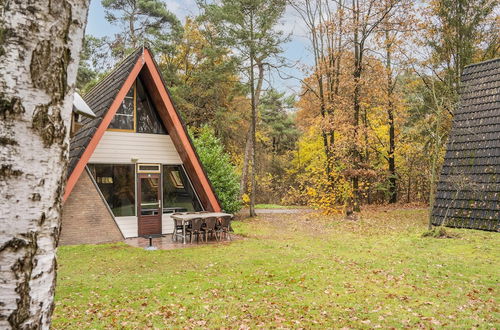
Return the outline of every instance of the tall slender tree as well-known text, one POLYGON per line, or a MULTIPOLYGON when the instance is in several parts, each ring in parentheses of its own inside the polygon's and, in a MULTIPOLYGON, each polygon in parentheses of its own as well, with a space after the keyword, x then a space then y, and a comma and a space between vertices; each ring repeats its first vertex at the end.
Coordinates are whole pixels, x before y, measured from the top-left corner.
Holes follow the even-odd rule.
MULTIPOLYGON (((388 183, 389 203, 396 203, 398 198, 397 194, 398 190, 398 177, 396 169, 396 120, 397 96, 396 90, 400 73, 405 69, 406 60, 409 47, 405 40, 410 40, 412 34, 415 29, 416 21, 413 14, 412 1, 402 0, 400 6, 394 9, 393 12, 386 16, 378 30, 378 47, 382 49, 380 53, 385 66, 386 82, 386 86, 385 90, 388 133, 387 156, 385 156, 388 164, 389 175, 388 176, 388 183)), ((391 0, 386 0, 385 6, 389 6, 391 0)))
POLYGON ((38 1, 0 1, 0 103, 0 329, 49 329, 54 304, 53 300, 56 274, 56 247, 59 235, 61 202, 65 182, 68 157, 69 124, 71 115, 73 95, 89 0, 42 0, 38 1))
POLYGON ((286 0, 222 0, 211 2, 199 2, 200 6, 204 12, 203 16, 217 28, 222 42, 235 50, 235 54, 239 57, 241 64, 248 73, 248 86, 251 102, 251 123, 247 138, 244 156, 244 162, 241 187, 245 192, 248 177, 247 173, 250 168, 250 215, 255 217, 255 193, 256 141, 257 111, 261 94, 263 87, 265 71, 270 69, 273 65, 273 59, 282 52, 281 47, 286 38, 277 28, 280 19, 284 13, 286 5, 286 0), (257 69, 257 78, 255 78, 255 69, 257 69))
POLYGON ((353 111, 352 120, 353 131, 351 156, 353 160, 353 165, 354 169, 352 179, 353 196, 349 203, 348 212, 352 209, 354 211, 359 212, 361 195, 360 186, 360 177, 359 173, 362 168, 362 164, 369 161, 367 137, 366 133, 368 126, 366 109, 362 109, 361 104, 361 98, 362 86, 361 79, 366 65, 365 56, 369 49, 369 42, 386 17, 393 11, 395 7, 401 4, 401 0, 390 0, 385 3, 375 0, 353 0, 349 9, 351 13, 351 20, 353 55, 354 61, 352 70, 352 74, 354 85, 354 89, 352 97, 352 107, 353 111), (365 132, 364 154, 360 147, 360 131, 365 132))
POLYGON ((321 128, 323 145, 325 154, 325 171, 333 185, 332 168, 334 164, 335 130, 335 112, 338 102, 340 82, 339 77, 345 48, 345 12, 344 5, 346 0, 339 0, 335 3, 325 0, 298 0, 289 2, 306 25, 310 41, 312 53, 314 60, 314 72, 315 82, 314 86, 302 82, 307 85, 306 91, 313 93, 318 100, 323 123, 321 128))

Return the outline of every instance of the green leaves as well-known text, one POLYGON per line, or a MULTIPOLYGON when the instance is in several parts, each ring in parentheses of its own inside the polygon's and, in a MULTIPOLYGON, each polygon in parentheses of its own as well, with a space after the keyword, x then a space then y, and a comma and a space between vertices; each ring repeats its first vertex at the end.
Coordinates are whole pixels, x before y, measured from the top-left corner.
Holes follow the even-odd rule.
POLYGON ((112 49, 117 50, 116 55, 118 59, 131 50, 145 44, 153 48, 155 52, 160 53, 172 51, 174 47, 174 41, 179 38, 182 30, 181 24, 175 15, 167 9, 166 5, 163 1, 157 0, 102 0, 102 5, 105 10, 105 18, 112 24, 118 25, 121 29, 120 33, 116 35, 113 40, 108 40, 112 49))
POLYGON ((271 89, 264 94, 259 105, 261 117, 266 135, 269 137, 270 147, 273 153, 282 154, 287 151, 294 149, 299 133, 296 127, 293 117, 287 110, 292 108, 295 102, 294 96, 286 97, 284 93, 280 93, 273 89, 271 89))
POLYGON ((215 26, 219 33, 219 38, 229 47, 237 49, 242 59, 245 60, 253 53, 254 59, 258 62, 281 53, 280 45, 287 39, 282 32, 276 29, 280 19, 284 13, 286 5, 286 1, 282 0, 221 0, 208 4, 200 3, 200 6, 204 11, 202 18, 208 21, 215 26))
POLYGON ((193 140, 198 154, 217 195, 222 205, 223 210, 230 213, 235 213, 241 209, 241 201, 239 197, 239 179, 231 162, 230 156, 226 153, 220 140, 214 136, 214 131, 205 125, 194 134, 191 132, 191 136, 195 135, 193 140))

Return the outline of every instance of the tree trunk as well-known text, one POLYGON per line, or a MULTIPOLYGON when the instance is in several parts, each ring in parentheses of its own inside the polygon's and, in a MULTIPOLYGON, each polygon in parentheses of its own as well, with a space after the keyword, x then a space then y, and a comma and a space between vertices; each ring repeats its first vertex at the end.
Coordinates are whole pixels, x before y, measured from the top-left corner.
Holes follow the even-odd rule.
MULTIPOLYGON (((252 151, 253 147, 252 144, 252 124, 251 124, 247 133, 246 141, 245 146, 244 160, 243 164, 242 175, 240 182, 240 196, 248 192, 248 177, 250 166, 250 160, 252 157, 252 151)), ((259 71, 258 76, 257 84, 254 90, 254 102, 256 108, 259 106, 263 83, 264 77, 264 67, 262 63, 258 60, 257 66, 259 71)))
POLYGON ((435 133, 434 138, 434 143, 433 147, 434 147, 433 153, 431 156, 431 178, 429 196, 429 214, 428 229, 431 230, 433 226, 432 223, 432 215, 435 199, 437 171, 437 164, 439 155, 440 145, 439 132, 440 124, 440 114, 438 111, 437 116, 437 120, 435 133))
POLYGON ((0 275, 0 328, 26 329, 31 328, 49 329, 54 306, 53 300, 56 272, 56 247, 59 235, 61 203, 67 170, 69 128, 74 88, 89 0, 42 0, 36 1, 0 1, 0 8, 0 145, 0 275))
POLYGON ((408 184, 407 193, 407 203, 410 203, 411 189, 411 167, 408 175, 408 181, 407 186, 408 184))
MULTIPOLYGON (((354 37, 354 65, 353 76, 354 80, 353 105, 353 129, 354 133, 353 142, 353 147, 354 169, 357 170, 361 162, 361 153, 358 146, 359 130, 360 99, 360 81, 362 69, 362 48, 359 39, 359 4, 357 0, 353 0, 352 5, 353 3, 354 37)), ((359 175, 356 173, 352 179, 353 196, 351 202, 353 211, 358 212, 360 211, 360 206, 359 175)))
MULTIPOLYGON (((135 33, 135 15, 133 14, 131 14, 129 18, 129 26, 131 45, 133 49, 134 47, 134 49, 138 46, 137 43, 137 39, 135 33)), ((134 11, 135 13, 135 9, 134 7, 134 11)))
POLYGON ((392 102, 390 102, 388 111, 389 123, 389 153, 388 158, 389 176, 390 174, 389 181, 389 203, 397 203, 397 181, 395 159, 395 131, 394 122, 393 107, 392 102))
POLYGON ((245 147, 243 163, 242 174, 240 182, 240 198, 244 194, 248 192, 248 174, 249 162, 251 151, 252 143, 251 145, 252 133, 252 127, 250 126, 247 133, 245 147))
POLYGON ((389 32, 387 27, 385 32, 386 44, 386 61, 387 83, 387 88, 388 106, 387 110, 389 129, 389 149, 388 156, 389 178, 389 203, 397 203, 397 183, 395 159, 395 131, 394 110, 393 91, 394 87, 392 67, 392 53, 391 44, 389 41, 389 32))
POLYGON ((253 10, 250 13, 250 32, 251 36, 250 53, 250 81, 251 103, 251 162, 252 162, 250 170, 251 170, 250 175, 251 184, 250 193, 250 204, 249 213, 250 217, 256 216, 255 207, 255 189, 256 185, 255 178, 256 154, 255 152, 256 140, 256 100, 255 96, 254 75, 254 41, 253 10))
MULTIPOLYGON (((245 193, 249 192, 248 187, 248 183, 249 171, 253 171, 253 156, 255 144, 253 141, 253 116, 253 106, 252 109, 252 121, 247 134, 245 148, 242 176, 240 182, 240 197, 245 193)), ((258 76, 257 84, 254 88, 254 90, 252 94, 254 99, 252 103, 255 104, 255 109, 257 109, 260 102, 260 97, 262 90, 264 75, 264 67, 261 62, 257 61, 257 66, 259 71, 258 76)), ((254 72, 251 72, 252 77, 254 72)), ((253 82, 254 78, 251 78, 253 82)), ((253 63, 252 66, 253 69, 253 63)))

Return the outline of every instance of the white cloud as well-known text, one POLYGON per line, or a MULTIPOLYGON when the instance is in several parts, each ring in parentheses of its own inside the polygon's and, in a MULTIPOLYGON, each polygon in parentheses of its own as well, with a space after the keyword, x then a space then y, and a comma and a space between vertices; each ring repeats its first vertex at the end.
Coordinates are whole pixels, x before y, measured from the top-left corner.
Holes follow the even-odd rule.
POLYGON ((195 0, 167 0, 166 3, 167 8, 175 14, 179 19, 182 23, 186 17, 191 16, 195 16, 199 14, 199 9, 197 5, 195 0))
POLYGON ((303 20, 302 20, 300 16, 291 6, 287 6, 285 13, 282 19, 282 25, 279 26, 279 30, 280 30, 287 34, 291 34, 293 39, 302 42, 307 43, 307 27, 303 20))

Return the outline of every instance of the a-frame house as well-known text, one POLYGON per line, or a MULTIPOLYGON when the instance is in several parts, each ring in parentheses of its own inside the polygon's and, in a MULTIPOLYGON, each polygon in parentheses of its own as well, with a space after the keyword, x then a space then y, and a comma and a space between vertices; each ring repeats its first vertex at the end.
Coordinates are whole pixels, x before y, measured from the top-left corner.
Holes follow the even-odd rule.
POLYGON ((98 243, 119 241, 125 238, 154 234, 164 234, 172 232, 173 223, 169 214, 180 211, 220 211, 221 207, 180 116, 174 106, 151 52, 146 47, 135 51, 120 63, 82 98, 96 114, 95 118, 75 117, 70 145, 70 160, 64 198, 60 244, 98 243))

